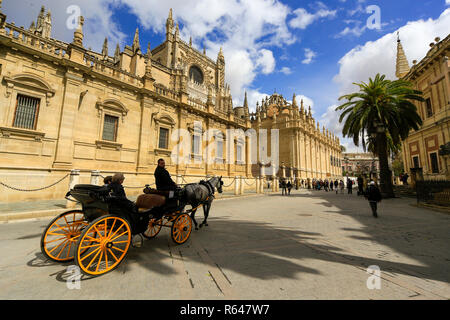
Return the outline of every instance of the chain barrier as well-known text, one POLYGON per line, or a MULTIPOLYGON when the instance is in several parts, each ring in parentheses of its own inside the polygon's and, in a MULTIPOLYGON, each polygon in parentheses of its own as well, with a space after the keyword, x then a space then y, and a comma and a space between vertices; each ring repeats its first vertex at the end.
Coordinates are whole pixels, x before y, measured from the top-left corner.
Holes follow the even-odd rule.
POLYGON ((235 182, 236 178, 237 177, 233 178, 232 182, 228 185, 227 185, 222 186, 226 188, 229 187, 235 182))
POLYGON ((36 189, 26 189, 16 188, 8 185, 2 182, 0 182, 0 185, 2 185, 7 188, 17 191, 26 192, 32 192, 44 190, 52 187, 56 185, 66 179, 71 174, 68 174, 56 182, 48 186, 36 189))
POLYGON ((248 186, 252 186, 256 183, 256 179, 252 184, 248 184, 246 181, 246 179, 243 179, 245 184, 248 186))

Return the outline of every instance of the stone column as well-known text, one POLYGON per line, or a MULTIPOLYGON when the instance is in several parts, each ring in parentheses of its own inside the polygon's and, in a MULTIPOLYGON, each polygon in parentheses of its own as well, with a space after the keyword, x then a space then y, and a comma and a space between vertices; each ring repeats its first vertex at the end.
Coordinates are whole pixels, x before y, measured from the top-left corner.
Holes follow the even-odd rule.
POLYGON ((241 176, 240 192, 240 195, 243 195, 244 194, 244 190, 245 176, 241 176))
POLYGON ((141 113, 139 137, 139 144, 137 164, 137 172, 144 172, 148 171, 149 167, 149 149, 152 144, 151 137, 151 131, 153 126, 151 116, 153 104, 153 99, 147 97, 141 100, 141 113))
POLYGON ((276 192, 276 178, 274 174, 272 177, 272 192, 276 192))
POLYGON ((90 184, 93 185, 100 185, 100 171, 96 170, 92 171, 91 172, 91 177, 90 184))
MULTIPOLYGON (((71 170, 69 184, 69 190, 71 190, 73 189, 75 185, 79 184, 80 172, 80 170, 74 169, 75 170, 71 170)), ((66 203, 66 208, 72 208, 76 206, 76 202, 71 201, 67 200, 66 203)), ((76 200, 74 199, 71 197, 72 200, 76 200)))
POLYGON ((71 168, 73 160, 74 138, 74 129, 78 111, 78 106, 80 99, 81 87, 83 84, 84 79, 80 75, 68 72, 65 75, 63 101, 61 109, 61 115, 59 125, 59 130, 58 139, 53 166, 55 168, 71 168))
POLYGON ((236 176, 235 179, 235 195, 238 195, 239 193, 239 186, 240 176, 236 176))
POLYGON ((255 183, 256 193, 260 193, 260 186, 259 177, 256 177, 255 179, 255 183))

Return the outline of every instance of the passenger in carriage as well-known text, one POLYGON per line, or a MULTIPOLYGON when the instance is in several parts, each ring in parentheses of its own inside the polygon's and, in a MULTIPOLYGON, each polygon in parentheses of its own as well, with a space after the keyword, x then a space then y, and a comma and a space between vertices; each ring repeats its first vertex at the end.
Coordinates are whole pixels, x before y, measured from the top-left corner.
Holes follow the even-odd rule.
POLYGON ((105 177, 103 183, 104 181, 104 187, 105 187, 111 184, 112 182, 112 178, 114 177, 110 176, 106 176, 108 177, 105 177))
POLYGON ((123 185, 122 185, 125 179, 124 175, 121 173, 116 173, 112 178, 109 187, 113 196, 117 198, 122 198, 127 199, 125 191, 123 185))
POLYGON ((125 192, 123 185, 122 185, 125 179, 124 175, 121 173, 117 173, 112 177, 112 181, 108 186, 109 191, 110 189, 110 194, 116 199, 121 206, 123 206, 129 210, 134 211, 136 210, 134 202, 128 199, 125 192))

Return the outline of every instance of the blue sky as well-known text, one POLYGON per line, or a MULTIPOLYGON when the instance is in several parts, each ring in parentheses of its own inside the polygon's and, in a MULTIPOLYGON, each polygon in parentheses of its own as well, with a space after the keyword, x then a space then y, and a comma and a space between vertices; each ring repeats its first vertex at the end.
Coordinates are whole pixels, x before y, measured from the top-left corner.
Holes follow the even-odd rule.
MULTIPOLYGON (((66 23, 70 15, 67 10, 70 5, 78 5, 85 19, 85 46, 100 50, 105 36, 109 39, 110 53, 114 52, 116 43, 131 45, 136 27, 140 29, 141 46, 146 49, 148 41, 154 47, 162 42, 165 36, 165 22, 169 9, 173 7, 174 19, 180 23, 181 36, 186 42, 192 36, 195 47, 201 50, 205 47, 209 57, 216 59, 219 49, 223 46, 226 62, 227 81, 230 85, 235 107, 241 104, 246 90, 249 95, 250 105, 253 110, 257 101, 276 90, 290 100, 295 92, 308 105, 312 105, 314 117, 338 135, 342 126, 337 122, 338 115, 334 110, 339 96, 355 89, 351 83, 366 80, 379 72, 393 79, 395 68, 396 32, 399 31, 409 61, 422 59, 435 37, 446 38, 450 29, 450 0, 409 1, 405 0, 332 0, 328 1, 260 0, 51 0, 3 0, 3 10, 8 16, 8 20, 27 27, 36 17, 42 3, 51 10, 54 24, 54 37, 70 42, 74 32, 68 28, 66 23), (373 14, 365 12, 368 6, 377 6, 381 12, 380 29, 369 29, 366 22, 373 14)), ((351 150, 355 147, 347 140, 341 142, 351 150)))

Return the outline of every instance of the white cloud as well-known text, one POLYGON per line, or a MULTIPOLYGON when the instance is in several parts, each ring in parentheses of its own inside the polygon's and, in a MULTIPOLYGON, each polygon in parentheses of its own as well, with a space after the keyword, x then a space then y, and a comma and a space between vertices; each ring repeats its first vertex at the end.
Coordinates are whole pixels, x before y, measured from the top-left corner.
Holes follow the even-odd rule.
POLYGON ((268 47, 289 45, 298 40, 289 32, 286 22, 290 9, 279 1, 265 0, 242 1, 234 0, 225 1, 219 0, 170 0, 163 2, 156 0, 149 0, 144 2, 139 0, 120 0, 130 6, 139 19, 142 25, 160 32, 164 30, 165 21, 169 8, 173 8, 174 19, 182 22, 181 36, 185 39, 193 38, 194 46, 200 47, 201 42, 206 46, 208 55, 214 59, 222 45, 226 62, 226 80, 230 85, 235 105, 242 104, 244 95, 244 88, 250 86, 258 74, 270 74, 275 70, 276 62, 272 52, 268 47))
POLYGON ((275 68, 275 64, 276 64, 272 51, 265 49, 261 49, 258 53, 259 56, 256 61, 256 66, 261 68, 261 72, 264 74, 268 74, 272 73, 275 68))
MULTIPOLYGON (((114 51, 116 42, 120 41, 123 49, 126 40, 130 45, 134 34, 125 35, 120 30, 120 25, 112 17, 113 10, 119 6, 124 6, 119 10, 128 10, 137 16, 138 23, 145 28, 161 34, 165 34, 165 24, 170 8, 173 8, 174 20, 181 23, 181 38, 187 40, 192 36, 194 46, 198 48, 206 47, 208 56, 215 60, 220 47, 223 47, 226 64, 226 80, 230 85, 235 102, 242 103, 244 93, 243 88, 250 86, 258 74, 269 74, 275 70, 276 62, 270 47, 291 45, 298 40, 289 30, 286 21, 290 8, 279 1, 267 0, 242 1, 238 0, 168 0, 164 1, 156 0, 42 0, 41 3, 51 8, 54 20, 54 37, 69 42, 73 40, 73 30, 68 30, 65 25, 67 6, 74 4, 79 5, 85 18, 85 47, 91 46, 95 50, 100 51, 105 35, 110 39, 110 53, 114 51)), ((33 19, 35 20, 40 8, 33 0, 22 0, 4 2, 4 9, 11 18, 15 19, 16 24, 28 27, 33 19)))
POLYGON ((314 115, 314 101, 310 98, 302 94, 298 94, 300 95, 296 95, 296 100, 299 107, 300 107, 302 99, 303 101, 305 110, 308 110, 309 107, 311 107, 312 114, 314 115))
POLYGON ((337 12, 336 10, 328 10, 322 2, 319 6, 323 7, 314 14, 310 13, 304 8, 297 8, 293 13, 297 16, 291 20, 290 20, 289 24, 292 28, 305 29, 316 20, 327 17, 335 17, 337 12))
POLYGON ((306 48, 305 51, 305 59, 301 62, 304 64, 310 64, 317 55, 317 53, 308 48, 306 48))
POLYGON ((36 21, 39 12, 42 5, 51 10, 53 27, 52 33, 52 37, 68 42, 73 40, 73 30, 67 29, 66 22, 69 17, 67 12, 67 8, 72 5, 78 5, 81 9, 81 14, 85 17, 84 31, 85 35, 84 44, 86 48, 91 47, 95 50, 101 50, 105 36, 108 37, 110 45, 110 52, 114 50, 117 43, 123 44, 127 36, 120 31, 120 27, 112 20, 112 9, 107 5, 114 5, 114 0, 93 0, 89 1, 81 0, 43 0, 39 1, 31 0, 22 0, 18 1, 3 1, 3 12, 7 14, 9 21, 13 21, 19 26, 24 26, 27 30, 32 21, 36 21))
POLYGON ((450 0, 445 0, 445 4, 448 5, 450 5, 450 0))
MULTIPOLYGON (((377 73, 385 74, 389 79, 396 79, 395 74, 396 60, 397 38, 396 31, 384 36, 377 40, 356 47, 350 51, 339 61, 340 69, 334 80, 339 85, 339 94, 342 95, 359 90, 352 82, 368 81, 371 76, 373 78, 377 73)), ((414 21, 407 24, 399 29, 401 40, 411 66, 413 60, 421 60, 426 54, 429 49, 428 44, 433 41, 437 37, 445 38, 448 34, 448 27, 450 24, 450 9, 446 9, 437 20, 430 19, 414 21)), ((342 134, 343 124, 339 123, 339 119, 340 113, 335 111, 338 104, 329 107, 325 113, 321 115, 321 121, 328 128, 339 135, 342 145, 347 146, 347 151, 362 151, 361 147, 357 148, 353 143, 351 139, 343 139, 342 134)))
POLYGON ((292 70, 288 67, 284 67, 279 71, 282 73, 286 75, 288 75, 292 74, 292 70))
POLYGON ((354 27, 346 27, 338 34, 334 37, 336 38, 345 37, 343 36, 352 35, 358 37, 359 37, 366 31, 367 27, 365 24, 363 27, 360 27, 361 23, 360 21, 356 22, 354 27))
MULTIPOLYGON (((373 77, 378 73, 384 74, 390 79, 395 79, 396 53, 397 37, 396 32, 392 32, 375 41, 370 41, 363 45, 356 47, 349 52, 339 61, 340 69, 339 73, 335 76, 334 80, 339 86, 341 94, 352 92, 358 89, 351 83, 356 82, 367 81, 369 77, 373 77)), ((407 24, 399 29, 403 47, 411 65, 413 60, 421 60, 426 54, 429 49, 428 44, 433 41, 435 37, 445 38, 448 34, 448 27, 450 24, 450 9, 446 9, 437 20, 430 19, 414 21, 407 24)))

